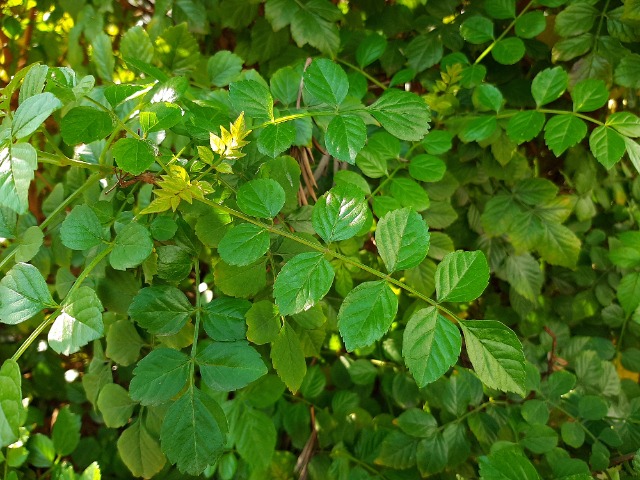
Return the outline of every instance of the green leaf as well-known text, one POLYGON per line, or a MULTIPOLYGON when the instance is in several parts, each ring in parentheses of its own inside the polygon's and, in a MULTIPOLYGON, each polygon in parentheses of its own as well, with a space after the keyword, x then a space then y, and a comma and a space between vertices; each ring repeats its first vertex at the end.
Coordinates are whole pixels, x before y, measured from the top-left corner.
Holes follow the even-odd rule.
POLYGON ((55 111, 62 107, 62 103, 56 96, 49 92, 37 94, 26 99, 19 105, 14 114, 11 126, 11 134, 16 139, 20 139, 29 136, 39 128, 46 118, 47 118, 55 111))
POLYGON ((0 280, 0 322, 7 324, 14 325, 25 321, 46 308, 54 308, 56 305, 52 298, 46 283, 40 272, 32 265, 24 263, 18 263, 0 280))
POLYGON ((156 102, 143 109, 139 115, 140 124, 144 134, 152 132, 157 132, 169 129, 182 121, 183 111, 178 105, 168 102, 156 102))
POLYGON ((380 219, 375 234, 376 244, 380 255, 387 269, 390 273, 415 267, 423 261, 429 249, 430 236, 426 223, 420 215, 409 208, 404 208, 389 212, 380 219))
POLYGON ((375 102, 366 109, 379 121, 383 128, 396 137, 402 140, 411 141, 419 141, 425 136, 429 129, 430 114, 429 109, 424 100, 414 93, 401 91, 394 89, 389 89, 375 102))
POLYGON ((327 294, 333 282, 334 272, 330 264, 321 253, 310 252, 296 255, 285 264, 275 280, 273 292, 276 303, 279 308, 281 315, 289 315, 301 312, 311 307, 327 294))
POLYGON ((439 472, 446 468, 448 459, 448 447, 442 432, 438 432, 427 438, 421 440, 418 444, 416 452, 417 462, 417 467, 423 476, 439 472))
POLYGON ((306 4, 306 8, 301 8, 297 9, 291 18, 291 34, 298 47, 303 47, 306 43, 316 48, 325 55, 336 56, 340 46, 340 37, 337 25, 331 21, 326 20, 307 8, 314 0, 306 4))
POLYGON ((209 80, 211 84, 217 87, 225 87, 235 80, 240 74, 244 62, 242 58, 237 55, 226 50, 219 51, 209 58, 207 65, 207 71, 209 76, 209 80))
POLYGON ((235 437, 235 443, 239 454, 254 470, 267 468, 271 463, 275 450, 277 438, 277 434, 273 419, 264 413, 254 408, 245 408, 242 412, 239 418, 239 423, 235 437))
POLYGON ((548 147, 553 151, 554 155, 559 156, 569 148, 575 145, 583 139, 587 132, 587 126, 582 120, 572 115, 557 115, 552 117, 547 123, 545 127, 545 141, 548 147))
POLYGON ((433 33, 419 35, 412 39, 405 48, 404 53, 407 59, 407 63, 415 72, 421 72, 429 68, 438 63, 442 59, 443 51, 443 45, 440 36, 432 32, 433 33))
POLYGON ((594 39, 592 33, 586 33, 573 37, 567 38, 558 42, 553 46, 552 53, 552 58, 554 62, 563 61, 568 61, 585 54, 590 51, 593 45, 594 39))
POLYGON ((30 227, 23 232, 15 250, 14 259, 17 263, 29 261, 37 255, 43 243, 44 238, 44 234, 39 226, 34 226, 30 227))
POLYGON ((535 302, 541 291, 542 285, 544 281, 544 276, 537 261, 529 253, 524 253, 520 255, 509 255, 506 260, 505 265, 506 278, 512 288, 522 296, 530 301, 535 302))
POLYGON ((428 195, 424 188, 417 182, 410 178, 394 177, 391 181, 390 192, 395 199, 399 201, 402 206, 412 208, 418 212, 426 210, 430 205, 430 200, 428 195))
POLYGON ((493 40, 494 25, 490 19, 482 16, 474 16, 465 20, 460 27, 460 33, 466 41, 472 44, 481 44, 493 40))
POLYGON ((367 222, 368 214, 368 208, 363 194, 360 190, 345 186, 336 186, 319 198, 313 209, 312 224, 314 229, 326 243, 346 240, 353 237, 359 233, 367 222))
POLYGON ((536 11, 528 12, 516 19, 515 26, 515 32, 518 37, 528 39, 534 38, 543 32, 546 28, 546 16, 542 11, 538 10, 536 11))
POLYGON ((189 375, 190 357, 180 351, 168 348, 156 348, 140 361, 133 372, 133 377, 130 384, 130 396, 132 400, 139 402, 143 405, 159 405, 169 400, 180 392, 186 383, 189 375))
POLYGON ((534 110, 524 110, 526 111, 519 112, 509 119, 509 123, 507 125, 507 134, 511 140, 519 144, 525 142, 529 142, 538 136, 544 124, 545 118, 544 114, 534 110))
POLYGON ((461 140, 466 143, 474 141, 480 142, 487 139, 493 135, 497 128, 497 121, 495 115, 483 115, 471 118, 465 122, 463 130, 458 134, 461 140))
POLYGON ((388 330, 395 317, 398 307, 398 300, 386 281, 363 282, 347 294, 341 306, 337 317, 339 330, 348 352, 371 345, 382 337, 388 330))
POLYGON ((426 182, 437 182, 443 179, 446 169, 446 163, 438 157, 428 154, 421 154, 412 158, 409 165, 409 173, 414 179, 426 182))
POLYGON ((384 438, 375 462, 377 464, 396 469, 408 469, 416 463, 416 451, 419 440, 404 433, 398 430, 394 430, 384 438))
POLYGON ((191 387, 187 392, 174 403, 167 412, 162 427, 160 436, 162 449, 169 461, 176 465, 180 472, 196 476, 201 474, 207 466, 215 464, 224 451, 226 440, 227 427, 224 413, 218 404, 210 397, 195 387, 191 387))
POLYGON ((483 110, 492 110, 496 112, 499 112, 504 101, 502 94, 499 89, 492 85, 488 84, 481 84, 474 89, 473 96, 473 102, 483 110))
POLYGON ((247 265, 254 262, 265 254, 269 250, 270 242, 269 233, 256 225, 244 223, 234 227, 227 232, 220 242, 218 248, 218 252, 221 258, 230 265, 247 265))
POLYGON ((293 393, 297 392, 301 385, 307 370, 306 364, 302 347, 298 336, 291 326, 285 322, 277 337, 274 341, 271 348, 271 357, 274 369, 290 391, 293 393))
POLYGON ((585 395, 578 401, 578 412, 581 417, 588 420, 602 420, 607 414, 609 409, 609 405, 607 401, 601 397, 596 395, 585 395))
POLYGON ((403 335, 402 355, 419 388, 422 388, 444 375, 457 360, 461 350, 461 337, 458 328, 452 323, 441 315, 435 307, 430 307, 419 310, 412 315, 408 322, 403 335))
POLYGON ((246 333, 245 316, 251 306, 250 302, 242 299, 223 297, 219 297, 204 306, 203 311, 203 323, 205 330, 211 339, 218 341, 233 341, 245 339, 246 333))
POLYGON ((583 427, 580 423, 574 422, 564 422, 561 426, 561 433, 562 441, 569 446, 576 448, 580 448, 584 444, 585 436, 585 431, 583 427))
POLYGON ((430 130, 421 143, 428 154, 435 155, 446 153, 452 149, 452 137, 451 133, 445 130, 430 130))
POLYGON ((522 59, 525 53, 525 46, 523 41, 517 37, 506 37, 506 38, 499 40, 491 51, 493 58, 499 63, 505 65, 513 65, 522 59))
POLYGON ((7 359, 2 364, 0 371, 0 447, 4 448, 18 440, 19 436, 19 429, 23 412, 21 382, 21 373, 18 365, 15 360, 7 359))
POLYGON ((560 35, 564 37, 569 37, 590 31, 601 12, 587 3, 583 2, 577 3, 573 3, 560 12, 555 19, 555 31, 560 35))
POLYGON ((573 110, 576 112, 588 112, 597 110, 605 105, 609 98, 609 92, 604 81, 597 79, 586 79, 577 83, 573 88, 571 95, 573 102, 573 110))
POLYGON ((74 207, 70 214, 64 220, 61 227, 60 232, 62 243, 68 248, 75 250, 86 250, 95 247, 105 240, 102 226, 98 217, 91 207, 85 204, 81 204, 74 207))
POLYGON ((574 268, 577 262, 581 246, 581 241, 573 232, 566 227, 557 223, 549 222, 544 221, 537 244, 540 255, 548 262, 555 265, 565 266, 569 268, 574 268))
POLYGON ((90 107, 79 106, 69 110, 60 122, 60 132, 65 143, 69 145, 75 145, 83 143, 90 143, 104 138, 112 132, 113 126, 113 122, 111 117, 107 112, 90 107))
POLYGON ((153 252, 153 242, 149 230, 144 226, 135 222, 131 222, 123 227, 116 236, 113 247, 109 257, 110 265, 117 270, 125 270, 139 265, 153 252))
POLYGON ((364 146, 367 138, 366 131, 366 126, 363 120, 359 116, 353 115, 340 115, 334 117, 329 124, 325 136, 325 144, 328 152, 337 159, 344 161, 355 166, 355 159, 364 146))
POLYGON ((552 201, 555 199, 558 192, 558 188, 554 183, 549 180, 541 178, 531 178, 529 179, 524 179, 518 182, 513 189, 513 196, 518 200, 532 206, 538 206, 552 201))
POLYGON ((122 138, 116 142, 112 149, 112 153, 119 168, 128 173, 135 175, 139 175, 148 169, 155 162, 155 153, 153 147, 145 141, 132 138, 122 138))
POLYGON ((270 92, 266 86, 254 80, 247 80, 243 81, 229 84, 229 98, 234 108, 239 112, 244 112, 246 117, 251 118, 257 121, 267 120, 273 120, 273 99, 270 92))
POLYGON ((155 40, 156 52, 157 57, 168 70, 177 75, 185 73, 193 69, 199 61, 199 47, 195 39, 190 33, 185 22, 180 24, 166 28, 159 37, 155 40))
POLYGON ((80 441, 80 432, 81 420, 79 416, 71 412, 69 406, 65 406, 59 410, 55 423, 52 429, 52 436, 51 436, 56 453, 61 456, 66 456, 72 453, 77 447, 80 441))
POLYGON ((513 448, 504 448, 493 452, 488 456, 480 456, 479 461, 481 478, 487 480, 539 480, 540 478, 534 466, 519 449, 513 448))
POLYGON ((113 80, 113 75, 115 63, 115 58, 112 47, 111 38, 105 32, 100 32, 91 40, 91 60, 95 65, 98 76, 103 80, 110 82, 113 80))
POLYGON ((458 251, 447 254, 437 267, 435 277, 438 302, 469 302, 479 297, 488 285, 489 275, 489 268, 485 255, 480 251, 469 252, 458 251))
POLYGON ((196 358, 203 380, 210 389, 220 391, 231 391, 243 388, 267 373, 267 369, 259 353, 245 341, 221 342, 212 343, 199 353, 196 358))
POLYGON ((304 89, 303 91, 305 103, 312 105, 315 104, 326 104, 333 107, 337 107, 343 102, 347 95, 349 88, 349 83, 348 78, 343 69, 333 62, 326 59, 319 58, 314 60, 304 73, 304 89))
POLYGON ((634 89, 640 87, 640 54, 632 53, 623 57, 620 61, 615 70, 614 77, 616 83, 621 86, 634 89))
POLYGON ((230 265, 223 261, 219 261, 214 268, 214 284, 226 295, 236 297, 247 297, 255 295, 266 286, 266 258, 262 258, 254 263, 246 266, 236 266, 230 265))
POLYGON ((177 223, 169 216, 158 216, 150 223, 150 230, 152 235, 155 240, 161 241, 165 241, 169 240, 173 238, 178 228, 177 223))
POLYGON ((34 177, 34 172, 37 168, 38 164, 36 151, 32 145, 27 143, 20 143, 18 144, 10 144, 8 147, 0 149, 0 165, 2 165, 2 169, 0 169, 0 205, 7 207, 19 214, 23 214, 27 212, 29 206, 28 197, 29 186, 34 177))
POLYGON ((256 344, 260 345, 274 341, 277 337, 281 327, 281 322, 279 313, 277 308, 274 304, 267 300, 263 300, 253 304, 246 314, 247 329, 246 338, 256 344))
POLYGON ((485 10, 492 18, 499 19, 510 19, 515 18, 516 0, 495 0, 491 2, 487 2, 484 6, 485 10))
POLYGON ((635 114, 628 112, 614 112, 607 119, 605 125, 613 128, 623 135, 630 137, 640 137, 640 118, 635 114))
POLYGON ((591 151, 595 157, 605 168, 610 169, 622 158, 626 150, 625 138, 619 133, 612 129, 605 126, 599 126, 593 130, 589 138, 589 143, 591 151))
POLYGON ((556 447, 558 440, 558 435, 554 429, 546 425, 535 424, 525 427, 523 430, 524 436, 519 443, 534 454, 541 454, 548 453, 556 447))
POLYGON ((127 390, 115 383, 109 383, 102 388, 99 395, 97 404, 106 426, 112 428, 117 428, 126 425, 132 414, 135 404, 130 398, 127 390))
POLYGON ((104 328, 102 317, 103 306, 95 292, 89 287, 81 286, 65 299, 60 315, 56 318, 49 332, 48 337, 49 344, 54 351, 66 355, 77 352, 84 345, 103 336, 104 328))
POLYGON ((623 308, 626 314, 629 315, 637 309, 640 304, 640 274, 635 272, 624 274, 617 288, 617 297, 620 304, 623 308))
POLYGON ((556 67, 543 70, 537 74, 532 83, 531 87, 531 91, 537 106, 540 107, 557 99, 564 93, 568 85, 568 75, 562 67, 556 67))
POLYGON ((139 418, 121 434, 117 442, 117 448, 121 459, 134 476, 139 477, 150 478, 161 471, 166 462, 166 458, 162 452, 158 440, 151 435, 139 418))
POLYGON ((155 335, 172 335, 181 330, 187 322, 194 309, 190 302, 182 291, 172 286, 161 285, 141 289, 134 298, 128 310, 130 317, 144 329, 155 335))
POLYGON ((358 46, 356 50, 356 60, 362 69, 379 59, 384 53, 388 44, 386 37, 374 32, 368 35, 358 46))
POLYGON ((257 143, 259 151, 263 154, 273 158, 278 156, 283 152, 289 149, 296 139, 296 130, 293 122, 268 124, 261 132, 257 143))
POLYGON ((525 360, 521 344, 514 332, 500 322, 492 320, 474 320, 470 321, 461 321, 460 326, 464 335, 467 353, 477 375, 484 384, 495 389, 514 392, 524 396, 526 392, 524 387, 525 383, 525 360))
POLYGON ((272 179, 255 179, 247 182, 240 187, 237 192, 237 203, 239 208, 246 214, 261 218, 272 218, 276 216, 283 207, 286 199, 286 195, 279 183, 272 179))
POLYGON ((133 58, 142 62, 151 63, 153 59, 154 48, 149 36, 141 26, 137 25, 128 29, 121 38, 120 45, 120 52, 123 58, 133 58))

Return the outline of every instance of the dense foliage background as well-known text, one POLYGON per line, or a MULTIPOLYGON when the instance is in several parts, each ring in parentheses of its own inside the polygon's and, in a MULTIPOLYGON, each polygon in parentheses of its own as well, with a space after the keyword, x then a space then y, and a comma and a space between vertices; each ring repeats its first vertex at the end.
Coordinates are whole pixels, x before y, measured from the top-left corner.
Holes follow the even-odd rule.
POLYGON ((640 342, 640 159, 638 101, 640 82, 640 3, 636 0, 334 0, 7 0, 1 5, 0 62, 0 319, 0 478, 186 478, 190 475, 224 479, 551 479, 630 478, 640 475, 640 342))

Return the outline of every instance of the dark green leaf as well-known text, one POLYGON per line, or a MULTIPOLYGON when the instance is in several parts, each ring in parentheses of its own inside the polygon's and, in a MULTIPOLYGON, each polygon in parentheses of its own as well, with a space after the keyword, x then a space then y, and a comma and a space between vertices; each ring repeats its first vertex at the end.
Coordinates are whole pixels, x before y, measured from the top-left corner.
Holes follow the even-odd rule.
POLYGON ((474 104, 480 107, 481 110, 492 110, 498 113, 502 107, 502 105, 504 100, 502 94, 499 89, 492 85, 488 84, 481 84, 475 88, 473 95, 474 104))
POLYGON ((380 58, 386 50, 387 44, 387 39, 383 36, 377 33, 372 33, 365 38, 358 46, 356 53, 356 60, 361 68, 364 68, 380 58))
POLYGON ((437 182, 443 179, 446 169, 446 163, 438 157, 428 154, 421 154, 412 158, 409 167, 409 172, 411 176, 417 180, 428 182, 437 182))
POLYGON ((298 47, 308 44, 316 48, 325 55, 335 56, 339 50, 340 44, 340 35, 336 24, 321 17, 314 12, 308 9, 308 5, 314 1, 307 3, 307 8, 301 8, 297 9, 291 18, 291 34, 298 47))
POLYGON ((7 324, 14 325, 27 320, 45 308, 56 306, 43 277, 39 271, 32 265, 24 263, 18 263, 0 280, 0 322, 7 324))
POLYGON ((203 322, 205 330, 211 339, 218 341, 229 341, 244 340, 246 333, 245 316, 252 305, 247 300, 223 297, 219 297, 204 306, 203 311, 203 322))
POLYGON ((521 60, 525 53, 525 46, 523 41, 517 37, 506 37, 506 38, 499 40, 491 51, 493 58, 499 63, 505 65, 512 65, 521 60))
POLYGON ((246 338, 256 344, 260 345, 274 341, 276 339, 281 328, 281 322, 279 313, 277 308, 274 304, 267 300, 262 300, 251 305, 250 309, 247 311, 246 316, 247 329, 246 338))
POLYGON ((537 36, 543 32, 546 28, 546 17, 541 10, 528 12, 516 19, 515 28, 516 35, 521 38, 529 39, 537 36))
POLYGON ((482 456, 479 460, 481 478, 488 480, 539 480, 540 477, 533 465, 524 455, 519 449, 509 448, 505 448, 495 451, 488 456, 482 456))
POLYGON ((267 373, 267 369, 259 353, 244 341, 218 342, 211 344, 199 353, 196 358, 203 380, 210 389, 221 391, 232 391, 242 388, 267 373))
POLYGON ((575 145, 583 139, 587 132, 586 124, 579 118, 566 114, 568 115, 557 115, 551 118, 547 123, 545 127, 545 141, 548 147, 553 151, 554 155, 559 156, 569 148, 575 145))
POLYGON ((269 233, 254 224, 244 223, 234 227, 228 231, 219 243, 218 250, 221 258, 230 265, 247 265, 254 262, 261 257, 268 251, 270 244, 269 233))
POLYGON ((63 118, 60 124, 61 134, 64 142, 70 145, 76 145, 82 143, 89 143, 104 138, 111 133, 113 126, 113 122, 111 116, 106 112, 93 108, 80 106, 69 110, 63 118))
POLYGON ((580 2, 572 4, 560 12, 555 19, 555 31, 560 35, 564 37, 574 36, 589 31, 593 27, 594 23, 600 12, 595 8, 587 3, 580 2))
POLYGON ((604 81, 596 79, 586 79, 577 83, 571 92, 571 96, 573 100, 573 108, 575 112, 588 112, 596 110, 604 106, 609 98, 609 93, 605 84, 604 81))
POLYGON ((157 335, 172 335, 181 330, 188 320, 194 308, 181 290, 167 285, 142 288, 134 298, 129 308, 128 313, 134 321, 151 333, 157 335))
POLYGON ((153 242, 149 230, 144 226, 135 222, 131 222, 123 227, 116 236, 113 248, 110 254, 109 259, 111 266, 117 270, 123 270, 138 266, 152 253, 153 247, 153 242))
POLYGON ((381 218, 376 229, 375 238, 379 253, 387 269, 391 273, 395 271, 408 269, 416 266, 422 262, 426 256, 429 249, 430 235, 426 224, 420 215, 408 208, 391 211, 381 218))
POLYGON ((433 33, 416 36, 404 49, 404 53, 407 59, 407 63, 415 72, 421 72, 429 68, 438 63, 442 59, 443 51, 443 47, 441 38, 433 33))
POLYGON ((402 140, 413 141, 418 141, 422 139, 429 129, 430 114, 429 109, 425 102, 418 96, 413 93, 394 90, 387 90, 379 99, 367 108, 375 118, 379 121, 383 128, 393 135, 402 140))
POLYGON ((301 385, 307 370, 304 355, 299 337, 290 325, 286 321, 272 345, 271 352, 271 357, 274 369, 290 391, 294 393, 299 389, 301 385))
POLYGON ((277 181, 270 179, 254 179, 244 184, 238 189, 237 196, 237 202, 239 207, 244 213, 261 218, 272 218, 276 216, 283 207, 286 199, 285 192, 277 181))
POLYGON ((489 278, 489 268, 485 255, 480 251, 469 252, 457 251, 446 255, 436 269, 436 288, 439 302, 466 302, 471 301, 479 297, 487 286, 489 278))
POLYGON ((358 234, 367 221, 368 208, 362 191, 345 186, 336 186, 319 198, 313 209, 312 224, 315 231, 328 243, 349 239, 358 234))
POLYGON ((223 261, 219 261, 214 268, 214 275, 215 285, 226 295, 237 297, 248 297, 256 294, 266 286, 266 259, 262 258, 252 264, 245 266, 236 266, 230 265, 223 261))
POLYGON ((191 360, 187 355, 177 350, 166 348, 156 348, 140 361, 133 372, 134 376, 130 384, 130 395, 133 400, 139 402, 143 405, 159 405, 169 400, 182 390, 188 379, 191 360))
POLYGON ((65 219, 62 224, 60 231, 62 242, 66 247, 76 250, 86 250, 95 247, 104 241, 103 228, 97 216, 90 206, 84 204, 77 205, 65 219))
POLYGON ((333 156, 338 159, 354 165, 356 157, 364 146, 367 137, 366 132, 366 126, 363 120, 359 116, 351 115, 340 115, 334 117, 329 124, 325 136, 325 144, 328 152, 333 156))
POLYGON ((537 74, 532 83, 531 91, 538 107, 545 105, 559 98, 567 88, 568 84, 568 75, 562 67, 555 67, 543 70, 537 74))
POLYGON ((116 142, 112 149, 112 152, 118 166, 122 170, 133 175, 138 175, 147 170, 155 162, 155 155, 153 147, 145 141, 132 138, 122 138, 116 142))
POLYGON ((474 44, 482 44, 491 41, 493 37, 494 26, 492 21, 486 17, 478 16, 474 16, 465 20, 460 27, 460 33, 467 42, 474 44))
POLYGON ((517 112, 509 121, 506 131, 509 138, 517 143, 521 143, 533 140, 540 132, 545 122, 545 116, 543 113, 533 110, 517 112))

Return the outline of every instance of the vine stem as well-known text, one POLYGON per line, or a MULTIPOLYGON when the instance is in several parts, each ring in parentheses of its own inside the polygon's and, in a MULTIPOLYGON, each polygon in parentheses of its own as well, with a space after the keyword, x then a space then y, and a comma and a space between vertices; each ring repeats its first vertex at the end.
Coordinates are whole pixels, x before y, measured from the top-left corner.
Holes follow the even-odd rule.
POLYGON ((419 292, 405 283, 375 269, 361 263, 353 259, 328 248, 314 243, 287 231, 266 224, 229 207, 214 202, 206 198, 197 200, 212 207, 223 211, 233 216, 255 225, 269 232, 286 238, 333 257, 371 274, 396 286, 408 292, 448 315, 457 322, 461 320, 452 312, 429 297, 419 292))
POLYGON ((374 84, 380 88, 384 90, 388 90, 388 87, 362 69, 357 66, 350 63, 344 60, 336 59, 337 62, 342 64, 360 73, 361 74, 374 84))
POLYGON ((201 295, 199 285, 201 284, 199 258, 194 262, 195 278, 195 297, 196 301, 195 310, 195 321, 193 341, 191 351, 191 363, 190 367, 191 373, 191 382, 193 385, 194 379, 194 365, 197 348, 197 343, 199 334, 199 330, 201 318, 201 295))
POLYGON ((504 38, 510 31, 515 25, 517 21, 523 14, 527 12, 534 2, 534 0, 530 0, 529 2, 516 17, 507 27, 500 35, 497 39, 492 42, 480 55, 475 61, 473 65, 478 64, 492 51, 496 44, 504 38))

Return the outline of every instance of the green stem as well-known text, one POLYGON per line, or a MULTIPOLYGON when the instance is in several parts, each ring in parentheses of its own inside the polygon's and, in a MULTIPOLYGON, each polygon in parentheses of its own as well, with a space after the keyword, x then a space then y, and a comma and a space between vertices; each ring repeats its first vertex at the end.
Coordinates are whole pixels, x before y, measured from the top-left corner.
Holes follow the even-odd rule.
POLYGON ((572 415, 566 410, 559 405, 549 399, 545 397, 545 401, 558 410, 563 413, 568 417, 574 420, 574 422, 580 426, 585 432, 594 442, 598 441, 597 437, 587 428, 584 425, 580 420, 572 415))
POLYGON ((371 200, 388 182, 392 180, 395 175, 402 167, 402 165, 399 165, 390 173, 384 181, 380 182, 380 183, 374 191, 368 196, 367 200, 371 200))
POLYGON ((381 472, 377 469, 371 466, 365 462, 353 456, 346 450, 339 450, 335 452, 331 452, 333 457, 339 457, 344 458, 360 466, 366 470, 370 473, 384 480, 387 480, 387 477, 381 472))
POLYGON ((604 123, 600 121, 586 115, 580 113, 567 111, 563 110, 547 109, 537 109, 540 113, 561 114, 570 114, 575 116, 579 118, 596 124, 600 126, 604 125, 604 123))
POLYGON ((360 73, 364 76, 371 82, 377 86, 384 90, 388 89, 388 87, 359 67, 348 62, 340 59, 336 59, 336 61, 360 73))
POLYGON ((11 358, 12 360, 17 361, 21 356, 27 349, 46 328, 56 319, 59 313, 59 310, 56 311, 47 316, 20 346, 11 358))
POLYGON ((37 151, 38 160, 40 163, 44 163, 51 164, 63 167, 66 166, 72 166, 86 169, 91 170, 99 171, 103 171, 105 169, 102 166, 82 161, 76 159, 72 159, 60 154, 56 155, 47 152, 41 151, 37 151))
POLYGON ((201 317, 201 295, 199 287, 201 282, 200 271, 199 258, 196 258, 194 267, 195 273, 195 320, 193 340, 191 351, 190 378, 191 386, 193 386, 195 377, 195 359, 197 351, 197 346, 201 317))
POLYGON ((599 39, 604 20, 610 4, 610 0, 606 0, 606 2, 601 12, 599 21, 595 36, 594 37, 594 46, 597 46, 598 39, 599 39))
POLYGON ((473 64, 478 64, 492 51, 496 44, 504 38, 511 30, 515 25, 516 21, 531 7, 535 0, 531 0, 522 10, 500 35, 497 39, 492 42, 480 55, 473 64))
POLYGON ((118 125, 120 129, 124 130, 128 133, 133 137, 137 139, 142 138, 138 134, 129 128, 118 116, 114 111, 105 106, 99 102, 88 96, 83 97, 90 102, 94 104, 99 108, 109 114, 112 118, 118 125))
POLYGON ((483 410, 490 406, 503 405, 507 405, 510 403, 506 401, 501 401, 489 400, 470 411, 457 418, 438 427, 437 431, 443 431, 447 426, 451 424, 458 423, 470 416, 483 410))

